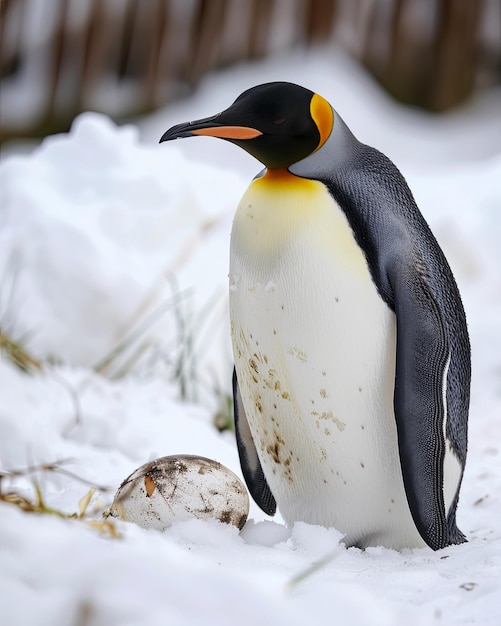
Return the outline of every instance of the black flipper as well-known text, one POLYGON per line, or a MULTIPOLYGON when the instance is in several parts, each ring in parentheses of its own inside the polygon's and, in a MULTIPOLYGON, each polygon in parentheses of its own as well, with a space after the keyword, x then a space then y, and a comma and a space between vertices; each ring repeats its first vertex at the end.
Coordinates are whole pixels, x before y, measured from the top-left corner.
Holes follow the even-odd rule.
POLYGON ((417 528, 423 538, 431 548, 437 550, 451 543, 447 526, 443 490, 443 466, 445 454, 444 422, 447 418, 446 385, 447 372, 450 365, 451 351, 448 344, 446 328, 440 308, 416 269, 400 266, 390 278, 394 291, 397 333, 396 376, 394 396, 394 405, 398 436, 400 458, 404 484, 411 513, 417 528))
POLYGON ((247 420, 238 385, 235 369, 233 375, 233 385, 234 415, 237 445, 243 474, 248 488, 253 498, 259 507, 268 515, 273 516, 276 511, 276 502, 264 475, 257 452, 247 420))

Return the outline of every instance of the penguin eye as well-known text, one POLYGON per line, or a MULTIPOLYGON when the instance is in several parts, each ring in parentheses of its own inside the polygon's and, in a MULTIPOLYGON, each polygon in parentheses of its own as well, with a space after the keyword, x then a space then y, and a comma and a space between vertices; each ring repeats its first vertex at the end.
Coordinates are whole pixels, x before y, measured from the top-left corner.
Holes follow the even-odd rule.
POLYGON ((273 121, 273 124, 279 126, 277 125, 282 125, 283 123, 287 121, 286 118, 280 118, 273 121))

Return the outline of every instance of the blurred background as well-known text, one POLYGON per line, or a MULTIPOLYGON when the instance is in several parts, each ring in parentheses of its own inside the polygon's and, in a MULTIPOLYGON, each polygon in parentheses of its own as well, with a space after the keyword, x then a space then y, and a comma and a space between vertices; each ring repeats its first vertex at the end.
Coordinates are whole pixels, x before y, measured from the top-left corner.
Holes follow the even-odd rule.
POLYGON ((333 45, 344 50, 366 68, 382 87, 398 101, 435 113, 453 110, 479 91, 501 84, 501 0, 0 0, 0 144, 6 146, 67 130, 78 113, 89 110, 105 113, 119 123, 148 114, 191 93, 207 73, 245 61, 272 57, 292 49, 333 45))

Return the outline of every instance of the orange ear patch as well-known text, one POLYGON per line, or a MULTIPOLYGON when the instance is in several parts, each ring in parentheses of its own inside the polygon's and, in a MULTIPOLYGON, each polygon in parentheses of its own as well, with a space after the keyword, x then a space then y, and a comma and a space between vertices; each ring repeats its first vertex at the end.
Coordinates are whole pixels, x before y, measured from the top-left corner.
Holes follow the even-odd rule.
POLYGON ((334 114, 331 105, 321 96, 315 93, 312 98, 310 104, 310 112, 311 116, 318 128, 320 135, 320 140, 316 150, 318 150, 325 142, 329 136, 332 130, 334 121, 334 114))

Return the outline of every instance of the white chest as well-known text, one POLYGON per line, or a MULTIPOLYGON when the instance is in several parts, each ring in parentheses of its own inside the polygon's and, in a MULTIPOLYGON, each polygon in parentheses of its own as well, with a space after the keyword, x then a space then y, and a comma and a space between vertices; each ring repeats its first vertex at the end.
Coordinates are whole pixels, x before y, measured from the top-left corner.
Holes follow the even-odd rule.
POLYGON ((231 241, 230 268, 230 315, 235 366, 246 414, 265 475, 285 519, 335 526, 343 532, 367 534, 362 517, 386 517, 387 509, 401 509, 398 517, 409 516, 400 471, 393 406, 393 385, 395 369, 395 316, 378 295, 363 254, 355 240, 346 217, 321 183, 297 179, 297 186, 271 185, 261 178, 250 185, 235 215, 231 241))

